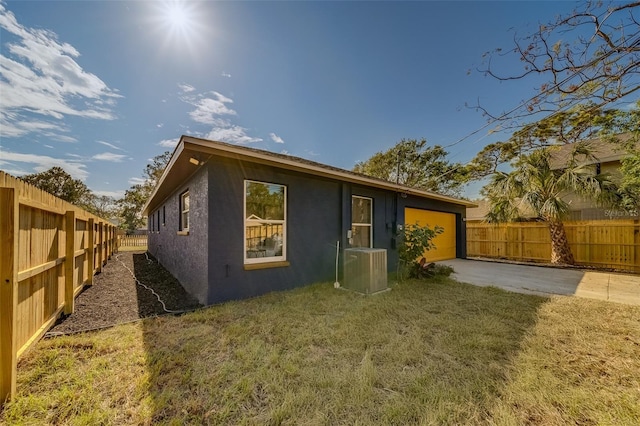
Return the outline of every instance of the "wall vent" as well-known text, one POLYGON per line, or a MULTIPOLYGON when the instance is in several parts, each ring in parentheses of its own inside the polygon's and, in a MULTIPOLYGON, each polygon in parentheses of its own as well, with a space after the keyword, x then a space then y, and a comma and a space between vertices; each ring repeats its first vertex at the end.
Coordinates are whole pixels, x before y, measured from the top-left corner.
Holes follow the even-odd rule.
POLYGON ((365 248, 352 248, 344 250, 344 287, 365 294, 370 294, 386 290, 387 288, 387 253, 386 249, 365 248))

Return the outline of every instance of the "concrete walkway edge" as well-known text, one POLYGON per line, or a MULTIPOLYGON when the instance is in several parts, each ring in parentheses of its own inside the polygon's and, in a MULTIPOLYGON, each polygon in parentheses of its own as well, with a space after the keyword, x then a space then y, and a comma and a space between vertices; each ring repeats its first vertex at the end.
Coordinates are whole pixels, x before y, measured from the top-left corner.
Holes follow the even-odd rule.
POLYGON ((480 286, 493 286, 509 291, 543 296, 560 295, 574 296, 640 306, 640 275, 573 269, 565 269, 542 266, 516 264, 464 259, 453 259, 439 262, 455 268, 452 277, 458 281, 480 286))

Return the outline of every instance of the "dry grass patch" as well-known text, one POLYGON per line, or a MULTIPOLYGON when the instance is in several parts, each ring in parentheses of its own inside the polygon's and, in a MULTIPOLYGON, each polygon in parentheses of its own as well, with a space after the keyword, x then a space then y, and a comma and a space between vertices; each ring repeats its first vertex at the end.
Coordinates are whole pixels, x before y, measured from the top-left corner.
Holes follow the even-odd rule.
POLYGON ((536 325, 522 342, 522 349, 512 363, 506 388, 492 411, 497 424, 522 424, 559 425, 570 424, 593 425, 599 424, 616 425, 640 425, 640 308, 611 303, 575 298, 557 297, 540 308, 536 325))
POLYGON ((6 406, 0 420, 8 423, 111 424, 464 424, 588 423, 633 424, 639 422, 640 308, 572 298, 548 299, 467 285, 444 279, 426 282, 411 281, 395 286, 392 291, 367 298, 323 284, 213 307, 178 317, 163 317, 104 331, 43 341, 19 362, 19 395, 6 406))

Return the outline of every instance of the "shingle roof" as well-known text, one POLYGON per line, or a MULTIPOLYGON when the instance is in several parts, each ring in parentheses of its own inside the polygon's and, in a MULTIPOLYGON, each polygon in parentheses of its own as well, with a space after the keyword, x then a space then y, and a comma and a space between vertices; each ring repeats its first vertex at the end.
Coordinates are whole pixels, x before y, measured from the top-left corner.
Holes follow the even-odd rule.
MULTIPOLYGON (((612 142, 606 139, 599 138, 595 138, 589 140, 556 146, 552 151, 551 160, 551 169, 560 169, 566 166, 574 148, 579 143, 586 143, 593 154, 593 158, 587 158, 583 156, 578 159, 579 164, 587 165, 590 164, 603 163, 621 160, 626 154, 620 143, 612 142)), ((623 134, 616 136, 620 142, 625 142, 631 138, 631 134, 623 134)))
POLYGON ((309 174, 317 175, 360 184, 366 186, 376 187, 426 198, 438 200, 469 207, 476 206, 473 202, 432 192, 397 184, 381 179, 294 156, 277 153, 250 147, 242 146, 183 135, 175 149, 165 171, 144 208, 143 213, 147 213, 169 196, 177 186, 193 172, 193 164, 189 165, 189 160, 192 155, 202 154, 209 155, 216 155, 261 163, 309 174))

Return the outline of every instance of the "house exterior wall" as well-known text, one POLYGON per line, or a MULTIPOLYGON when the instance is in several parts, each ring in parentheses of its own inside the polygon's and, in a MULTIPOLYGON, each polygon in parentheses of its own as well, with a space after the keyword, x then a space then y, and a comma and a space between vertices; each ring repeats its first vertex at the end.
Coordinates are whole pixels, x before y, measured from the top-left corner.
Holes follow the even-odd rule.
POLYGON ((149 227, 148 250, 158 261, 178 279, 187 292, 197 298, 200 303, 208 304, 208 275, 209 211, 208 193, 209 187, 208 170, 204 165, 149 216, 149 222, 155 221, 155 225, 149 227), (189 230, 188 235, 178 235, 180 215, 180 197, 188 188, 190 197, 189 220, 189 230), (160 227, 157 226, 157 212, 160 212, 160 227), (164 226, 162 222, 164 208, 164 226))
MULTIPOLYGON (((599 206, 595 201, 583 197, 578 194, 572 192, 568 192, 561 197, 566 202, 570 204, 570 211, 568 219, 577 221, 584 220, 602 220, 626 218, 635 218, 640 217, 638 213, 631 213, 620 210, 616 210, 615 208, 599 206)), ((614 182, 619 182, 622 176, 620 171, 621 161, 615 161, 605 162, 600 164, 600 173, 605 174, 609 174, 611 178, 614 182)), ((595 174, 595 165, 592 166, 595 174)))
POLYGON ((340 213, 341 207, 341 186, 339 182, 315 178, 306 175, 266 166, 215 157, 209 160, 209 257, 208 261, 209 275, 209 304, 235 299, 240 299, 321 281, 334 280, 336 243, 340 239, 341 229, 340 213), (245 270, 244 259, 244 180, 250 180, 287 186, 286 255, 289 266, 273 267, 254 270, 245 270))
POLYGON ((348 232, 351 228, 351 202, 354 195, 372 199, 373 221, 373 247, 387 249, 387 271, 395 271, 397 264, 397 224, 403 224, 405 206, 452 213, 456 213, 457 257, 464 257, 466 253, 464 223, 465 207, 411 196, 404 197, 392 191, 344 182, 334 179, 320 177, 276 167, 213 155, 204 166, 165 202, 167 213, 165 229, 150 234, 149 250, 201 303, 212 304, 235 299, 241 299, 318 282, 335 280, 336 246, 340 241, 339 280, 342 276, 342 251, 349 246, 348 232), (286 264, 255 269, 244 264, 244 186, 245 180, 284 185, 287 189, 286 220, 286 264), (190 188, 192 205, 189 236, 176 236, 179 214, 179 196, 186 188, 190 188))

